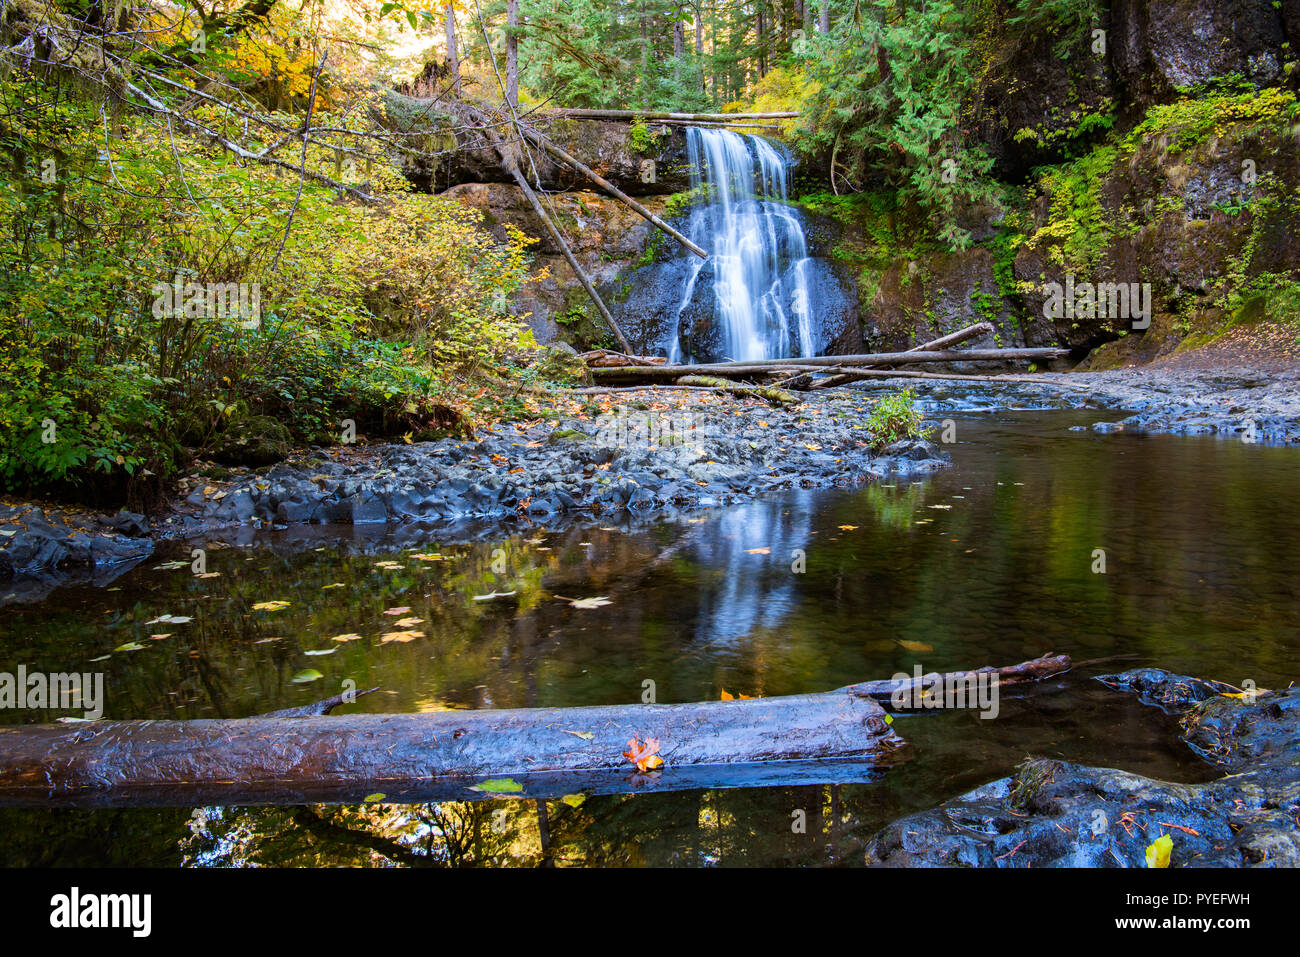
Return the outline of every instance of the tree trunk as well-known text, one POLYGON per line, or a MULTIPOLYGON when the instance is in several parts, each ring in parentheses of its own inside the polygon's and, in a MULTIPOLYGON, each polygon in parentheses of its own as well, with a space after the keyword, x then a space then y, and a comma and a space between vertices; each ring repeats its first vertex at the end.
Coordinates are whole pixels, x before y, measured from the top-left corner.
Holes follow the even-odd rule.
POLYGON ((449 1, 444 7, 446 41, 448 65, 453 81, 453 88, 456 94, 461 93, 461 80, 457 44, 455 15, 453 6, 449 1))
POLYGON ((672 379, 696 373, 719 373, 729 375, 770 371, 774 369, 811 370, 826 367, 838 370, 843 367, 893 365, 927 362, 953 362, 1027 360, 1032 361, 1059 358, 1069 354, 1066 349, 1048 347, 974 350, 942 350, 926 352, 902 352, 723 362, 702 364, 604 368, 591 369, 593 377, 601 382, 622 378, 637 379, 672 379))
POLYGON ((1068 656, 1046 656, 1008 668, 861 683, 822 693, 689 704, 640 704, 563 708, 177 721, 103 721, 73 725, 6 726, 0 729, 0 806, 82 807, 292 804, 390 799, 403 801, 464 800, 501 793, 534 798, 581 791, 594 792, 859 780, 902 759, 904 742, 890 725, 881 704, 899 693, 986 674, 992 687, 1033 681, 1069 670, 1068 656), (659 772, 640 774, 624 754, 633 740, 658 739, 659 772), (478 787, 503 777, 512 781, 504 792, 478 787))
POLYGON ((830 32, 831 23, 830 18, 830 7, 829 0, 821 0, 820 4, 819 13, 818 32, 825 34, 830 32))
POLYGON ((506 65, 506 95, 511 106, 518 106, 518 38, 517 33, 519 25, 519 0, 507 0, 506 65))

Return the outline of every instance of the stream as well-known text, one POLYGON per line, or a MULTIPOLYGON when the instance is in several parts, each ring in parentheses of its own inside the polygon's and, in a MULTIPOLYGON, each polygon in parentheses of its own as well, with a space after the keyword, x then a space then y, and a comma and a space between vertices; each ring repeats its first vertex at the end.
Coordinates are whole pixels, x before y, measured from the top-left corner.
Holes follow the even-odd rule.
MULTIPOLYGON (((1077 430, 1113 415, 1065 410, 969 411, 983 401, 974 387, 956 414, 951 469, 853 490, 793 491, 731 507, 650 520, 608 516, 554 530, 476 528, 451 540, 395 541, 381 527, 315 527, 245 536, 229 547, 207 542, 206 579, 192 574, 188 546, 163 551, 105 586, 67 586, 40 602, 7 606, 0 622, 0 670, 104 670, 107 718, 241 717, 306 703, 338 692, 345 680, 382 690, 355 703, 359 711, 385 712, 633 703, 651 680, 659 703, 816 692, 901 672, 1012 664, 1054 650, 1081 662, 1071 674, 1003 695, 994 721, 966 709, 898 716, 911 759, 879 776, 850 783, 761 786, 741 778, 735 788, 587 796, 569 803, 495 798, 427 805, 72 810, 0 809, 0 863, 10 866, 413 865, 800 865, 861 863, 861 847, 882 825, 1004 775, 1029 753, 1193 783, 1219 776, 1176 739, 1174 719, 1090 680, 1092 675, 1148 665, 1262 688, 1287 686, 1300 635, 1300 516, 1292 506, 1300 451, 1215 439, 1077 430), (609 597, 604 607, 575 608, 556 597, 609 597), (1105 550, 1106 573, 1094 573, 1098 548, 1105 550), (148 624, 162 615, 191 620, 148 624)), ((0 710, 0 722, 39 723, 76 712, 0 710)))

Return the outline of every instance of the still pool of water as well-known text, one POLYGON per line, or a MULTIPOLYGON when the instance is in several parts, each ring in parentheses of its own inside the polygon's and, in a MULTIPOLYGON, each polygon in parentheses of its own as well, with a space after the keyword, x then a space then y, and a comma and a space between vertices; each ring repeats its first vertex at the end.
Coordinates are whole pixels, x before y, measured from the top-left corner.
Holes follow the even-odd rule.
MULTIPOLYGON (((449 866, 493 864, 808 865, 858 863, 864 841, 883 824, 1005 774, 1028 754, 1052 756, 1183 781, 1206 781, 1216 775, 1176 741, 1174 719, 1103 687, 1090 676, 1145 665, 1262 687, 1284 686, 1296 677, 1300 630, 1300 515, 1294 507, 1300 452, 1211 439, 1069 431, 1098 414, 1040 410, 958 417, 953 467, 918 480, 895 479, 860 490, 792 493, 742 506, 650 522, 595 520, 558 530, 476 530, 397 543, 376 530, 326 529, 273 533, 225 547, 207 542, 206 579, 192 574, 188 546, 156 557, 105 586, 68 586, 38 604, 9 604, 0 623, 0 670, 104 671, 108 718, 243 717, 337 694, 345 680, 382 689, 353 707, 381 712, 634 703, 650 679, 660 703, 813 692, 894 673, 1016 663, 1049 651, 1070 653, 1078 664, 1073 673, 1003 697, 994 721, 967 710, 900 716, 895 725, 911 745, 911 759, 871 782, 589 796, 581 805, 505 799, 406 805, 80 810, 0 809, 0 865, 139 865, 311 864, 449 866), (604 607, 579 609, 558 598, 608 597, 604 607), (791 830, 795 810, 806 812, 807 833, 791 830), (147 624, 164 614, 193 620, 147 624)), ((2 722, 41 722, 69 712, 0 711, 2 722)))

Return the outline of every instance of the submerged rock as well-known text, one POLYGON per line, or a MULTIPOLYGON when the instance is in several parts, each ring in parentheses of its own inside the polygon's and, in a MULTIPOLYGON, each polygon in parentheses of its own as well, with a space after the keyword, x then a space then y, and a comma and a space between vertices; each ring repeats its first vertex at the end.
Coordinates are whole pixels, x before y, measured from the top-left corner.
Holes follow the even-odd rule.
POLYGON ((1010 775, 949 801, 941 807, 902 818, 877 833, 866 846, 866 863, 887 866, 1043 867, 1145 867, 1147 847, 1164 834, 1173 840, 1170 867, 1300 866, 1300 688, 1231 698, 1216 689, 1230 686, 1149 668, 1101 677, 1109 687, 1132 691, 1166 710, 1182 710, 1182 738, 1198 754, 1231 774, 1206 784, 1176 784, 1122 771, 1042 758, 1029 758, 1010 775))

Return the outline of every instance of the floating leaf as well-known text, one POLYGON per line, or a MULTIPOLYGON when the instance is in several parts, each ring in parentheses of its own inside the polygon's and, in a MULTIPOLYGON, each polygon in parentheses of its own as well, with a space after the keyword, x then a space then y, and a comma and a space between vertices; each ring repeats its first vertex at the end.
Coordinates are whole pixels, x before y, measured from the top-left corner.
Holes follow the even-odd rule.
POLYGON ((909 651, 916 652, 930 652, 934 650, 932 646, 923 642, 917 641, 896 639, 897 644, 909 651))
POLYGON ((569 603, 571 607, 581 609, 595 609, 612 604, 612 601, 606 596, 577 599, 566 598, 557 595, 556 597, 569 603))
POLYGON ((569 730, 565 730, 563 733, 569 734, 584 740, 592 740, 595 734, 591 732, 582 732, 569 730))
POLYGON ((408 606, 398 606, 386 609, 383 613, 387 615, 394 615, 392 616, 404 615, 410 612, 411 608, 408 606))
POLYGON ((322 586, 322 590, 332 589, 346 587, 345 583, 338 582, 322 586))
POLYGON ((168 614, 164 614, 152 620, 145 622, 145 625, 151 625, 160 623, 171 624, 180 624, 187 623, 193 620, 191 616, 175 616, 168 614))
POLYGON ((571 807, 577 808, 583 804, 586 799, 586 795, 582 793, 576 793, 572 794, 567 794, 562 797, 562 802, 571 807))
POLYGON ((501 597, 507 597, 515 595, 517 592, 513 590, 508 592, 494 592, 484 595, 472 596, 474 601, 486 601, 501 597))
POLYGON ((745 551, 749 554, 764 555, 770 554, 770 547, 759 547, 757 548, 748 549, 745 551))
POLYGON ((394 624, 402 628, 410 628, 423 622, 424 619, 416 617, 408 617, 397 620, 394 624))
POLYGON ((171 637, 171 633, 162 633, 160 634, 152 634, 148 637, 153 640, 164 640, 171 637))
POLYGON ((123 644, 113 649, 114 652, 127 652, 131 651, 142 650, 145 646, 137 642, 132 641, 123 644))
POLYGON ((374 803, 383 801, 386 797, 386 794, 382 792, 376 792, 364 797, 363 800, 366 803, 374 803))
POLYGON ((326 648, 324 649, 319 649, 305 650, 303 653, 308 656, 322 656, 334 654, 339 649, 335 648, 326 648))
POLYGON ((305 669, 296 673, 291 679, 293 683, 309 683, 320 679, 324 677, 322 673, 314 669, 305 669))
POLYGON ((178 560, 163 563, 154 567, 154 570, 172 570, 190 566, 190 562, 178 560))
POLYGON ((332 636, 331 640, 338 642, 346 642, 360 640, 362 636, 355 633, 346 633, 332 636))
POLYGON ((385 632, 381 637, 381 643, 398 642, 405 643, 424 636, 424 632, 413 630, 385 632))
POLYGON ((487 779, 469 789, 487 793, 517 793, 523 791, 523 785, 509 778, 487 779))
POLYGON ((854 530, 858 529, 858 526, 854 525, 846 525, 839 525, 838 528, 845 531, 854 530))
POLYGON ((252 605, 252 610, 263 611, 276 611, 290 606, 291 602, 282 600, 263 601, 252 605))
POLYGON ((1151 868, 1169 868, 1170 860, 1173 844, 1172 838, 1166 833, 1155 840, 1146 850, 1146 867, 1151 868))

